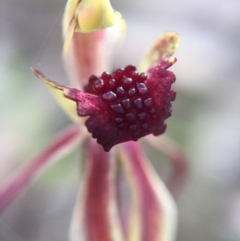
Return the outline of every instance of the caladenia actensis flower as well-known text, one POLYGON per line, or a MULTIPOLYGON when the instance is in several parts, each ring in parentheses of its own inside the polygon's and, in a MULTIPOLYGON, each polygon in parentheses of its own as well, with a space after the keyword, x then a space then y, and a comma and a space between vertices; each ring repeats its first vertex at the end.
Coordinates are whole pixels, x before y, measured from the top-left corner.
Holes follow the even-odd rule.
POLYGON ((67 130, 57 138, 37 157, 0 187, 0 211, 2 211, 55 160, 80 143, 84 144, 85 158, 84 173, 78 198, 74 211, 70 232, 70 240, 103 241, 168 241, 175 239, 177 222, 176 208, 171 194, 153 169, 140 144, 136 141, 143 137, 151 145, 165 154, 173 162, 173 173, 167 184, 172 194, 176 195, 184 180, 186 172, 186 166, 184 154, 173 142, 165 137, 155 138, 166 130, 165 120, 171 115, 171 103, 175 98, 176 92, 170 88, 175 81, 175 75, 167 69, 177 61, 172 55, 178 46, 179 38, 176 33, 166 33, 157 39, 137 68, 131 65, 111 71, 111 61, 115 50, 124 37, 126 25, 120 13, 114 11, 108 0, 68 0, 63 21, 63 32, 64 42, 63 53, 65 64, 71 80, 75 80, 78 88, 64 86, 48 79, 39 70, 32 68, 34 74, 45 83, 64 109, 76 124, 67 130))

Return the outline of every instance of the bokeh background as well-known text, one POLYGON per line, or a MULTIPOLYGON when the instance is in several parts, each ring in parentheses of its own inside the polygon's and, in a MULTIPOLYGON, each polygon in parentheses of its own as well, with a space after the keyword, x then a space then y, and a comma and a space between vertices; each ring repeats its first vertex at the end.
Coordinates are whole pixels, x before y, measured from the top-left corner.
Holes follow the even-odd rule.
MULTIPOLYGON (((177 74, 177 82, 173 85, 177 92, 177 98, 173 105, 173 116, 169 119, 166 134, 179 143, 188 154, 190 172, 187 183, 178 200, 179 214, 179 227, 177 237, 177 241, 240 241, 240 11, 240 0, 198 0, 194 1, 186 0, 179 1, 175 0, 162 1, 152 0, 145 1, 141 0, 112 0, 113 7, 122 13, 128 24, 128 30, 125 43, 117 55, 113 64, 116 67, 122 67, 130 63, 137 64, 147 47, 162 32, 172 30, 178 32, 181 37, 180 49, 176 53, 178 61, 172 69, 177 74)), ((61 19, 66 0, 0 0, 0 132, 0 181, 5 179, 37 153, 60 131, 71 123, 58 106, 45 87, 31 73, 29 67, 34 66, 39 68, 48 76, 62 83, 68 83, 61 57, 61 19)), ((0 217, 0 241, 55 241, 67 240, 69 224, 78 188, 80 168, 80 151, 76 150, 71 154, 52 167, 20 198, 0 217)), ((148 150, 159 173, 164 176, 169 164, 168 160, 158 157, 154 151, 148 150)))

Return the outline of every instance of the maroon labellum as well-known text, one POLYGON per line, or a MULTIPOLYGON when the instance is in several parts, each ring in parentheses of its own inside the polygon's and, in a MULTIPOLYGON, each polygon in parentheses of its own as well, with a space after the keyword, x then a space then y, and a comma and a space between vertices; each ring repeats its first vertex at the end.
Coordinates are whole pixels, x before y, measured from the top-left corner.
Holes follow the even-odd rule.
POLYGON ((169 63, 162 63, 153 67, 146 73, 138 73, 135 66, 129 65, 123 69, 117 69, 112 74, 105 72, 100 77, 92 76, 89 79, 89 83, 85 88, 86 93, 70 88, 67 97, 77 101, 77 108, 79 116, 90 116, 85 124, 89 132, 92 133, 93 138, 96 138, 98 143, 102 145, 105 151, 109 151, 116 144, 132 140, 135 141, 144 136, 150 134, 158 135, 163 133, 166 128, 165 120, 171 115, 171 103, 175 98, 176 92, 171 89, 171 85, 175 80, 175 75, 171 72, 167 70, 169 63))

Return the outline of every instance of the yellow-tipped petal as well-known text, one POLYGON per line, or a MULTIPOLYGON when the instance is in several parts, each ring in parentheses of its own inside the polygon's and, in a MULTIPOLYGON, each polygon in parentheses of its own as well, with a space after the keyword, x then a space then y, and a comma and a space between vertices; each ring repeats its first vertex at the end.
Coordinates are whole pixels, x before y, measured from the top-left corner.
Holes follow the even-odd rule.
POLYGON ((34 74, 41 80, 46 84, 50 91, 56 99, 59 104, 65 112, 73 121, 78 123, 83 121, 83 118, 80 118, 77 113, 77 106, 75 101, 69 99, 64 96, 64 92, 67 92, 68 90, 67 88, 52 81, 47 78, 38 70, 34 68, 31 68, 34 74))
POLYGON ((66 6, 63 21, 63 26, 64 48, 64 53, 65 53, 72 38, 75 31, 83 33, 89 33, 94 32, 98 30, 113 26, 116 21, 116 12, 113 10, 109 0, 69 0, 66 6))
POLYGON ((143 72, 147 71, 148 69, 156 64, 160 63, 163 61, 174 62, 175 60, 172 56, 177 49, 179 45, 180 38, 179 35, 173 32, 167 32, 159 37, 152 46, 144 57, 139 66, 139 70, 143 72))
POLYGON ((115 18, 114 11, 111 6, 109 1, 107 0, 84 0, 86 1, 82 1, 78 8, 78 31, 86 33, 91 32, 108 27, 112 26, 114 24, 115 18))

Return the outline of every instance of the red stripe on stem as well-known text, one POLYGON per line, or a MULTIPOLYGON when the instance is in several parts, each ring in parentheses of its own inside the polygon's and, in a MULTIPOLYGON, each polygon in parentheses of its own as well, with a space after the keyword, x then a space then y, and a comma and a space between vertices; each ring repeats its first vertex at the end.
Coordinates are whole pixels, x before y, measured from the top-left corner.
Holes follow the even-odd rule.
POLYGON ((101 146, 90 140, 87 147, 88 158, 86 163, 88 172, 87 171, 84 189, 85 193, 85 202, 83 206, 84 213, 83 218, 84 223, 86 232, 86 240, 91 241, 109 241, 113 240, 112 235, 113 224, 111 214, 111 209, 112 205, 116 206, 115 197, 115 192, 114 188, 115 182, 113 172, 114 168, 113 163, 114 160, 111 158, 111 154, 104 151, 101 146))
POLYGON ((175 240, 177 223, 177 213, 175 204, 170 194, 162 181, 152 167, 150 162, 144 154, 140 145, 135 142, 128 142, 123 144, 122 143, 123 150, 121 154, 125 169, 128 174, 129 179, 132 184, 132 192, 135 193, 134 198, 135 199, 132 210, 132 216, 136 225, 139 224, 138 229, 134 228, 134 222, 129 228, 129 241, 133 239, 140 241, 170 241, 175 240))
POLYGON ((162 211, 154 189, 152 184, 151 177, 149 180, 148 171, 149 173, 148 167, 145 162, 145 156, 139 147, 137 143, 132 142, 128 142, 123 144, 126 153, 129 157, 129 161, 134 174, 139 192, 139 197, 141 208, 141 216, 142 230, 141 241, 150 241, 148 240, 155 241, 159 236, 159 228, 161 225, 162 220, 161 215, 162 217, 162 211))

